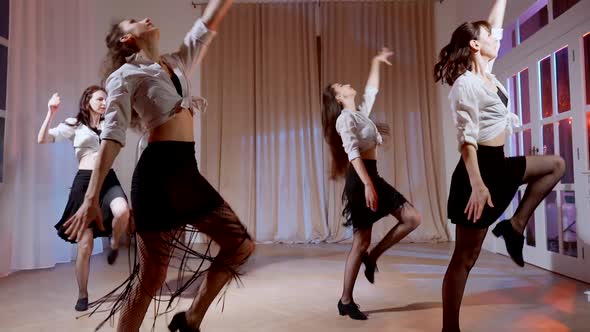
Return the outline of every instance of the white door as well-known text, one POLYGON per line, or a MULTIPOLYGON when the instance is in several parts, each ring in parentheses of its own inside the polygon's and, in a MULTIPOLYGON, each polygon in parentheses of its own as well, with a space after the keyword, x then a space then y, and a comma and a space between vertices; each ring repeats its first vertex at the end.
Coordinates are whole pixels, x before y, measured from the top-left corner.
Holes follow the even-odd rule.
MULTIPOLYGON (((525 233, 526 238, 524 256, 525 262, 590 283, 590 105, 590 17, 572 27, 565 27, 563 33, 557 33, 560 26, 552 26, 553 40, 544 40, 541 46, 535 43, 536 49, 521 49, 507 61, 498 61, 498 78, 506 80, 510 95, 512 111, 520 114, 524 127, 514 133, 506 147, 508 155, 534 155, 551 154, 560 155, 566 160, 566 174, 538 208, 530 221, 525 233)), ((524 194, 526 186, 522 186, 506 214, 512 215, 519 200, 524 194)), ((507 255, 503 239, 498 239, 495 246, 498 253, 507 255)))

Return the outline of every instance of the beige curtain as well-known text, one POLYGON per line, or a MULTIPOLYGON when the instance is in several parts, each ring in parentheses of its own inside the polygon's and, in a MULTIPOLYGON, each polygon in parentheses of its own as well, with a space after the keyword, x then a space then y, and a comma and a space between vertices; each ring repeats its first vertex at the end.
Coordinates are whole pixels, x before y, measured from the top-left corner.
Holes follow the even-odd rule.
POLYGON ((243 5, 232 8, 222 25, 221 32, 212 43, 202 66, 202 93, 207 99, 209 104, 207 112, 201 115, 201 170, 214 187, 221 191, 224 197, 231 205, 251 232, 255 232, 255 174, 255 93, 254 76, 255 47, 254 43, 259 15, 256 5, 243 5))
MULTIPOLYGON (((445 187, 438 185, 444 181, 440 143, 440 122, 435 103, 434 84, 430 74, 434 60, 432 20, 433 8, 429 1, 347 3, 294 1, 286 3, 258 4, 235 4, 224 23, 202 66, 202 92, 209 101, 209 109, 202 117, 201 170, 233 207, 258 241, 287 242, 341 241, 349 238, 352 230, 342 227, 341 206, 342 181, 333 181, 328 178, 330 159, 321 132, 321 87, 331 81, 350 82, 361 92, 367 77, 370 59, 384 44, 396 50, 393 68, 383 68, 381 89, 375 107, 375 118, 391 125, 392 135, 388 143, 380 152, 379 169, 383 176, 409 199, 423 214, 424 223, 409 239, 416 241, 438 241, 447 239, 445 223, 445 187)), ((382 235, 393 225, 390 221, 375 226, 375 235, 382 235)))
MULTIPOLYGON (((391 67, 383 66, 381 73, 381 85, 372 116, 375 120, 389 124, 392 133, 384 147, 380 151, 378 166, 380 174, 405 196, 422 213, 423 224, 406 239, 412 241, 443 241, 448 239, 446 231, 446 193, 443 168, 441 115, 436 107, 435 86, 431 73, 435 58, 432 1, 408 1, 334 2, 321 3, 321 7, 322 87, 330 82, 350 83, 361 95, 367 78, 371 58, 385 45, 395 51, 391 67)), ((331 229, 338 235, 347 233, 340 228, 342 182, 331 182, 326 183, 329 200, 328 217, 331 229)), ((392 222, 382 222, 375 225, 373 234, 378 239, 391 228, 392 222)))
POLYGON ((225 21, 203 64, 202 94, 209 100, 209 111, 203 116, 202 147, 203 172, 232 206, 258 241, 293 242, 324 240, 328 234, 325 205, 324 182, 319 105, 319 90, 315 25, 315 4, 303 2, 294 2, 286 4, 235 4, 225 21))

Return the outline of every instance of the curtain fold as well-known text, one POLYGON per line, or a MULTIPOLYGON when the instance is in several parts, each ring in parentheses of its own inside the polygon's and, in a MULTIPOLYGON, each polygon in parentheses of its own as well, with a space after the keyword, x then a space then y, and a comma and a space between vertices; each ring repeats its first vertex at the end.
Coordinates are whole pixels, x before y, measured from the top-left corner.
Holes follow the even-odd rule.
POLYGON ((209 99, 209 110, 203 117, 203 173, 220 191, 258 241, 287 242, 316 241, 324 239, 327 233, 326 214, 323 208, 323 168, 321 138, 317 73, 317 55, 315 25, 315 5, 307 2, 295 2, 286 4, 236 4, 221 27, 221 31, 203 64, 202 86, 204 95, 209 99))

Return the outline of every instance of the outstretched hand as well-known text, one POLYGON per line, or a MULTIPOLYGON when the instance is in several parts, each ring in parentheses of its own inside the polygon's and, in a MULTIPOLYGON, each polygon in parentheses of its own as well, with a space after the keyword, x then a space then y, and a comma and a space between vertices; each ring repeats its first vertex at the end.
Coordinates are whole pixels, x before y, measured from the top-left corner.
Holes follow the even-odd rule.
POLYGON ((48 107, 51 112, 51 113, 55 113, 58 109, 60 104, 60 97, 58 93, 54 93, 48 102, 48 107))
POLYGON ((387 59, 390 57, 394 54, 394 52, 385 47, 383 47, 379 54, 373 59, 377 60, 377 61, 385 63, 389 65, 392 65, 390 61, 387 59))

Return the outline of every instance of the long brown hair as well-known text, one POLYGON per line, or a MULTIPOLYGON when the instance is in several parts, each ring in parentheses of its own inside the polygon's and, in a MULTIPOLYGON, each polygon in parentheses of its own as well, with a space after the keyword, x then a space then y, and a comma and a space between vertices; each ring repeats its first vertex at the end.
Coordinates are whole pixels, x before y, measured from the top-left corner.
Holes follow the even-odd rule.
POLYGON ((126 34, 121 28, 119 23, 113 23, 105 39, 106 44, 108 51, 102 63, 101 72, 102 84, 105 85, 106 81, 110 75, 124 64, 126 63, 126 58, 138 52, 139 50, 136 45, 132 45, 121 42, 121 38, 126 34))
POLYGON ((92 129, 96 129, 91 126, 90 115, 91 111, 90 101, 93 95, 97 91, 105 91, 101 86, 93 85, 86 88, 83 92, 80 98, 79 103, 79 111, 76 117, 77 121, 76 125, 82 124, 92 129))
MULTIPOLYGON (((110 75, 122 66, 127 62, 126 58, 140 51, 136 44, 129 44, 121 42, 121 38, 126 34, 121 28, 119 23, 113 23, 105 39, 106 44, 108 51, 103 61, 100 72, 102 85, 106 87, 106 82, 110 75)), ((130 128, 142 131, 146 128, 142 128, 141 122, 139 116, 136 111, 132 107, 132 114, 130 122, 130 128)))
POLYGON ((325 139, 330 148, 332 159, 331 170, 330 175, 332 179, 344 175, 348 162, 348 157, 343 147, 342 139, 336 129, 336 121, 342 111, 343 107, 336 99, 336 94, 331 83, 324 88, 323 95, 322 123, 324 139, 325 139))
MULTIPOLYGON (((344 107, 336 100, 336 93, 333 88, 333 84, 328 84, 324 89, 323 93, 322 124, 324 138, 329 146, 331 151, 332 161, 330 175, 332 179, 343 176, 349 163, 348 156, 344 149, 342 140, 336 129, 336 122, 344 107)), ((380 123, 376 123, 377 130, 384 138, 389 135, 389 128, 386 124, 380 123)))
POLYGON ((478 40, 481 26, 491 32, 491 25, 486 21, 477 21, 475 22, 466 22, 462 24, 453 32, 450 43, 440 51, 438 63, 434 66, 434 75, 436 82, 440 81, 444 84, 448 84, 452 86, 458 77, 462 75, 466 71, 471 69, 471 53, 470 40, 478 40))

